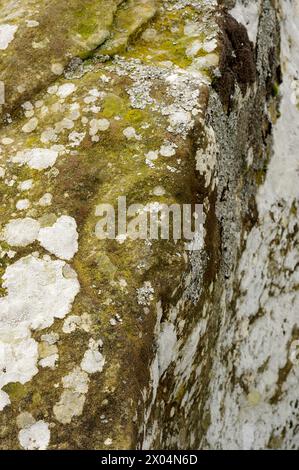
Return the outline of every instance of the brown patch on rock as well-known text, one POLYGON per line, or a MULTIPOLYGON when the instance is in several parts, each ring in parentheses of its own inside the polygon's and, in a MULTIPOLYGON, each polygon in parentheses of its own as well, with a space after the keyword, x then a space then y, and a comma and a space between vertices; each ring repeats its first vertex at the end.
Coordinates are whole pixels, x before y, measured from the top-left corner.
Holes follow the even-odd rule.
POLYGON ((219 25, 221 30, 220 39, 220 60, 219 65, 221 77, 216 79, 214 83, 214 87, 221 99, 223 105, 229 114, 231 107, 231 101, 237 82, 244 96, 246 92, 247 88, 255 82, 256 78, 256 74, 255 55, 253 45, 249 40, 246 28, 240 24, 230 15, 225 11, 219 20, 219 25))

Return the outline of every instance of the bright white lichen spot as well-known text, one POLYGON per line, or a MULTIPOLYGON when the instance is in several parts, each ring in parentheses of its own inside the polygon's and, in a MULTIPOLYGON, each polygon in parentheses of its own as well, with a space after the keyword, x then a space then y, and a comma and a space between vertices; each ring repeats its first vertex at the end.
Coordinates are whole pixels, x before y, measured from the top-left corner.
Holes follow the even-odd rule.
POLYGON ((18 201, 17 201, 16 205, 16 209, 21 211, 24 210, 28 209, 30 206, 30 201, 27 199, 22 199, 18 201))
POLYGON ((141 136, 138 134, 136 132, 135 128, 131 127, 127 127, 127 128, 123 130, 123 133, 125 137, 129 140, 135 139, 136 140, 141 140, 141 136))
POLYGON ((28 121, 22 128, 22 131, 25 133, 30 133, 34 131, 37 128, 38 124, 38 119, 34 117, 28 121))
POLYGON ((171 114, 169 118, 170 124, 174 129, 180 128, 180 126, 188 126, 191 120, 191 114, 192 113, 181 110, 182 111, 177 111, 171 114))
POLYGON ((73 302, 79 290, 79 284, 77 278, 67 279, 62 275, 65 262, 59 260, 41 259, 30 255, 19 260, 7 268, 3 277, 3 288, 7 290, 7 296, 0 298, 0 388, 10 382, 19 382, 24 383, 31 379, 38 371, 36 367, 38 357, 37 342, 31 338, 31 329, 42 329, 51 326, 56 318, 62 318, 69 313, 73 302))
POLYGON ((13 139, 6 137, 4 137, 1 141, 2 144, 5 145, 9 145, 13 143, 14 141, 13 139))
POLYGON ((40 227, 39 222, 31 218, 26 218, 22 219, 16 219, 11 221, 5 226, 4 231, 4 239, 9 245, 14 246, 26 246, 34 242, 37 238, 40 227))
POLYGON ((106 119, 92 119, 90 122, 90 130, 89 132, 90 136, 94 136, 96 135, 98 131, 107 131, 110 126, 110 122, 106 119))
POLYGON ((53 197, 52 194, 48 193, 46 193, 39 199, 38 204, 41 206, 45 207, 51 205, 53 197))
POLYGON ((48 447, 50 440, 50 432, 48 423, 41 420, 31 425, 20 430, 19 435, 18 434, 20 444, 24 449, 29 450, 44 450, 48 447))
MULTIPOLYGON (((62 216, 58 219, 54 218, 55 223, 51 226, 42 227, 42 222, 37 221, 31 218, 15 219, 9 222, 4 228, 2 237, 10 246, 28 246, 36 240, 41 244, 41 246, 61 259, 70 260, 78 250, 78 235, 76 222, 71 216, 62 216)), ((23 200, 17 202, 17 208, 20 210, 29 207, 25 204, 21 206, 20 203, 28 200, 23 200)))
POLYGON ((200 23, 192 21, 187 21, 184 27, 184 35, 191 37, 198 36, 198 32, 200 29, 200 23))
POLYGON ((7 24, 3 24, 1 25, 0 26, 0 50, 5 50, 13 39, 16 32, 19 26, 7 24))
POLYGON ((75 221, 72 217, 68 216, 61 216, 56 222, 53 226, 40 229, 38 237, 38 240, 43 247, 53 254, 60 258, 68 260, 72 259, 78 249, 78 237, 77 226, 75 221))
POLYGON ((32 28, 39 26, 39 22, 35 20, 26 20, 26 23, 27 27, 32 28))
POLYGON ((66 263, 59 260, 54 261, 47 259, 42 259, 29 255, 19 260, 7 268, 3 277, 3 286, 7 291, 7 296, 0 299, 0 324, 9 326, 20 325, 35 329, 39 329, 46 328, 52 325, 55 318, 63 318, 69 311, 75 297, 79 290, 79 284, 77 279, 68 279, 64 278, 62 270, 66 263))
POLYGON ((41 133, 41 135, 40 139, 42 143, 46 144, 50 142, 56 142, 58 137, 54 129, 53 128, 49 128, 47 129, 41 133))
POLYGON ((0 306, 0 388, 9 383, 16 382, 25 383, 31 379, 38 371, 36 366, 38 357, 37 344, 30 336, 30 332, 26 327, 18 326, 14 326, 13 321, 11 326, 5 324, 1 317, 3 312, 1 303, 0 306))
POLYGON ((52 333, 48 333, 41 336, 41 340, 46 342, 51 345, 56 344, 59 339, 59 334, 54 332, 50 332, 52 333))
POLYGON ((9 397, 9 395, 5 392, 1 390, 0 391, 0 411, 2 411, 5 407, 11 403, 9 397))
POLYGON ((216 67, 219 63, 219 56, 215 53, 210 53, 205 56, 201 57, 198 57, 194 59, 191 68, 190 66, 191 71, 193 69, 198 69, 211 68, 216 67))
POLYGON ((200 49, 202 49, 203 45, 201 41, 197 39, 188 46, 186 50, 186 54, 188 57, 192 57, 196 56, 200 49))
POLYGON ((175 147, 176 147, 175 144, 171 143, 165 143, 165 144, 161 146, 160 150, 160 154, 165 157, 169 157, 174 156, 176 152, 175 147))
POLYGON ((41 170, 51 167, 54 165, 58 156, 58 151, 50 149, 38 148, 34 148, 19 152, 14 156, 10 158, 13 163, 17 163, 21 165, 27 164, 30 168, 34 169, 41 170))
POLYGON ((64 68, 62 64, 58 63, 53 63, 51 66, 51 71, 56 75, 61 75, 63 72, 64 68))
POLYGON ((55 124, 55 132, 60 133, 65 129, 72 129, 74 126, 74 121, 68 118, 63 118, 63 119, 55 124))
POLYGON ((156 186, 153 190, 153 194, 156 196, 162 196, 166 193, 165 189, 161 186, 156 186))
POLYGON ((23 181, 20 184, 19 182, 18 189, 21 191, 26 191, 30 190, 33 186, 33 180, 31 179, 23 181))
POLYGON ((195 40, 186 50, 186 55, 189 57, 195 57, 201 49, 208 53, 212 52, 216 49, 217 45, 217 39, 213 38, 214 39, 204 42, 203 42, 199 40, 195 40))
POLYGON ((74 131, 69 134, 69 138, 70 144, 72 147, 79 146, 83 140, 86 134, 85 132, 81 133, 79 133, 75 131, 74 131))
POLYGON ((205 187, 207 187, 211 184, 212 177, 216 163, 217 153, 217 148, 215 135, 214 130, 210 127, 206 127, 205 129, 207 140, 208 141, 207 146, 203 148, 201 147, 197 150, 196 155, 196 168, 205 178, 205 187))
POLYGON ((156 167, 155 166, 153 162, 158 159, 158 151, 149 151, 149 152, 145 154, 146 159, 145 161, 148 166, 152 168, 156 167))
POLYGON ((137 289, 137 301, 139 305, 141 305, 145 306, 150 305, 150 304, 153 299, 154 290, 150 282, 148 280, 146 283, 145 281, 143 287, 137 289))
POLYGON ((85 371, 89 373, 93 373, 100 372, 102 371, 105 363, 105 359, 98 349, 102 346, 102 341, 100 340, 96 341, 92 339, 90 339, 89 344, 89 348, 85 353, 83 359, 81 363, 81 368, 85 371))
POLYGON ((167 369, 172 361, 174 357, 174 353, 177 340, 176 330, 173 324, 167 322, 163 322, 161 326, 161 331, 158 340, 158 352, 157 350, 158 355, 159 375, 161 377, 167 369))
POLYGON ((104 131, 108 130, 108 129, 110 126, 110 122, 106 119, 102 119, 98 120, 98 128, 100 131, 104 131))
POLYGON ((76 86, 72 83, 67 83, 65 84, 60 86, 56 92, 57 96, 58 96, 61 98, 66 98, 76 90, 76 86))

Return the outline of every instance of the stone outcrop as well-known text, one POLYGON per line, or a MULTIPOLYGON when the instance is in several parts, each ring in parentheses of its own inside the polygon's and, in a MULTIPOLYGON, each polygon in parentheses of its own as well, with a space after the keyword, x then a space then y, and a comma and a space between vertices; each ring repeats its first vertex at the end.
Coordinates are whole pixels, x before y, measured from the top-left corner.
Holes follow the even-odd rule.
POLYGON ((298 396, 299 305, 298 290, 298 86, 298 1, 242 0, 150 0, 56 1, 27 0, 20 2, 0 1, 0 117, 0 191, 2 200, 0 223, 0 449, 126 449, 137 448, 228 449, 298 448, 298 396), (110 238, 102 238, 103 204, 110 204, 120 216, 119 197, 126 198, 126 205, 143 204, 136 210, 141 220, 160 212, 162 205, 202 204, 204 217, 200 235, 188 245, 184 240, 138 239, 110 229, 110 238))

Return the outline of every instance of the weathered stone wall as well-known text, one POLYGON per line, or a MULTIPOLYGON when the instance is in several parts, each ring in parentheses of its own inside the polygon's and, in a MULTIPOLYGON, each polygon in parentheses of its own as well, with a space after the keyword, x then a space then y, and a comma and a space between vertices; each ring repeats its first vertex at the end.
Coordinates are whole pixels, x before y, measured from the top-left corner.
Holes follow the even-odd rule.
POLYGON ((0 83, 6 95, 1 107, 0 152, 0 190, 2 201, 0 216, 0 274, 2 278, 0 306, 0 448, 50 449, 153 448, 296 448, 298 361, 298 192, 298 111, 297 98, 298 62, 298 2, 186 0, 170 1, 147 0, 68 2, 28 0, 20 2, 0 1, 0 83), (116 207, 118 196, 126 196, 128 204, 143 204, 151 215, 163 204, 202 203, 205 217, 198 251, 187 250, 184 241, 132 240, 123 236, 108 240, 99 239, 100 204, 109 203, 116 207))

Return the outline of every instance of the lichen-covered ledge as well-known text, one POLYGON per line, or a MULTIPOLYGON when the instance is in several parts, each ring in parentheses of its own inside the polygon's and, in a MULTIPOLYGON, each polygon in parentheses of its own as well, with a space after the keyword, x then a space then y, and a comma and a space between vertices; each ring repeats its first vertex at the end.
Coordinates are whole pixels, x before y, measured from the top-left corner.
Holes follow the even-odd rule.
MULTIPOLYGON (((146 395, 151 388, 150 364, 155 350, 154 328, 162 308, 175 303, 189 283, 188 276, 193 264, 182 242, 114 240, 98 240, 99 204, 109 203, 116 207, 119 196, 126 196, 127 204, 142 203, 152 212, 161 203, 190 203, 205 200, 213 190, 208 183, 200 188, 196 171, 195 140, 202 136, 202 150, 211 138, 206 134, 204 116, 212 67, 217 65, 217 31, 215 7, 202 2, 165 2, 140 1, 118 2, 89 2, 91 10, 77 2, 66 12, 55 1, 48 4, 56 22, 44 23, 50 14, 35 2, 30 18, 18 10, 13 20, 5 16, 7 36, 2 73, 7 97, 3 110, 4 124, 1 130, 1 252, 2 296, 0 300, 1 378, 1 447, 30 449, 127 448, 136 447, 140 441, 139 431, 146 413, 146 395), (97 56, 83 61, 81 51, 95 50, 97 56), (23 67, 23 48, 18 52, 19 43, 31 50, 23 67), (87 16, 89 22, 83 35, 77 23, 87 16), (20 69, 16 82, 7 62, 20 69), (138 35, 127 45, 128 36, 138 30, 138 35), (65 30, 65 24, 77 26, 77 34, 69 27, 65 30)), ((203 249, 200 277, 214 261, 203 249)), ((201 293, 194 288, 188 303, 196 303, 201 293)), ((160 376, 169 365, 166 358, 160 358, 160 376)))
MULTIPOLYGON (((254 197, 263 187, 265 168, 272 151, 272 128, 277 118, 277 89, 279 57, 278 11, 267 1, 229 3, 233 16, 213 0, 181 0, 177 1, 131 0, 68 2, 68 6, 53 0, 44 7, 42 2, 29 0, 9 11, 6 2, 0 2, 0 78, 5 92, 0 133, 0 238, 1 286, 0 309, 0 449, 14 449, 191 448, 221 447, 254 448, 297 445, 284 428, 292 411, 281 410, 279 423, 269 418, 261 438, 258 420, 261 400, 267 400, 265 420, 280 398, 293 393, 285 381, 297 372, 290 361, 282 365, 273 354, 274 367, 263 352, 255 361, 248 344, 259 317, 268 323, 270 313, 259 313, 259 306, 248 313, 246 309, 247 282, 260 283, 262 268, 250 273, 250 240, 268 233, 254 197), (103 241, 99 236, 100 203, 117 207, 119 196, 126 196, 128 205, 142 203, 151 214, 162 204, 203 204, 205 219, 198 251, 187 251, 184 241, 112 239, 103 241), (264 364, 259 383, 247 378, 261 359, 264 364), (235 403, 219 403, 219 392, 235 397, 235 403), (263 386, 272 382, 277 395, 263 395, 263 386), (239 366, 233 376, 232 360, 239 366)), ((286 203, 290 230, 285 234, 290 270, 295 281, 294 224, 297 208, 293 191, 286 203)), ((287 347, 293 359, 296 349, 296 314, 290 316, 282 348, 287 347)), ((295 313, 295 292, 287 308, 295 313)), ((265 341, 253 333, 252 342, 265 341)), ((294 281, 285 280, 292 293, 294 281)))

